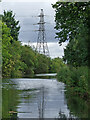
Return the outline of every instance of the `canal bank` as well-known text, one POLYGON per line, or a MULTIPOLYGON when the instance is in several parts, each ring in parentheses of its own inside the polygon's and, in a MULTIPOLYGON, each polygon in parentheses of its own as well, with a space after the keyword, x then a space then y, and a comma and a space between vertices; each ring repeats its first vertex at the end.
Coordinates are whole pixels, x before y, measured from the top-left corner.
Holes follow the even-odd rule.
MULTIPOLYGON (((3 84, 3 105, 2 104, 3 110, 3 118, 10 118, 10 115, 16 113, 16 117, 19 118, 66 118, 81 118, 82 114, 83 114, 86 113, 85 117, 87 116, 87 109, 84 109, 84 113, 83 112, 80 113, 80 112, 80 110, 82 110, 82 107, 79 107, 79 111, 76 111, 78 114, 75 114, 75 112, 72 112, 78 108, 78 104, 77 104, 74 106, 70 108, 70 106, 68 105, 75 103, 75 100, 71 100, 66 97, 65 91, 65 84, 61 82, 58 82, 54 74, 50 74, 48 75, 42 74, 44 75, 38 75, 34 78, 22 78, 16 79, 2 80, 4 81, 3 84), (41 79, 41 76, 44 76, 44 78, 42 77, 41 79), (54 76, 52 77, 50 79, 50 76, 54 76), (78 117, 79 112, 80 116, 79 115, 78 117), (46 79, 45 77, 46 75, 46 79), (70 100, 70 104, 69 102, 70 100)), ((85 105, 84 107, 86 107, 85 105)), ((84 103, 83 104, 84 106, 84 103)))

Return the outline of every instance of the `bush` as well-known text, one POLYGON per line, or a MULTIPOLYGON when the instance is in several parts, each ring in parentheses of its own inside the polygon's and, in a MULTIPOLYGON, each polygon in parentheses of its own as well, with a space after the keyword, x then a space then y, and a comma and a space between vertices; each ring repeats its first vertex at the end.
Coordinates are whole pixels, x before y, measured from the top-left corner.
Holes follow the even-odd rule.
POLYGON ((59 71, 57 76, 58 80, 64 82, 67 86, 68 89, 72 89, 70 90, 75 92, 73 93, 80 95, 80 96, 85 98, 86 96, 86 98, 89 97, 90 93, 88 87, 88 81, 89 83, 88 79, 89 81, 88 76, 88 67, 87 66, 74 68, 75 67, 71 67, 66 66, 62 67, 59 71))
POLYGON ((68 78, 69 80, 70 78, 70 72, 69 67, 65 65, 65 66, 62 67, 59 71, 57 75, 58 80, 63 82, 66 83, 68 78))

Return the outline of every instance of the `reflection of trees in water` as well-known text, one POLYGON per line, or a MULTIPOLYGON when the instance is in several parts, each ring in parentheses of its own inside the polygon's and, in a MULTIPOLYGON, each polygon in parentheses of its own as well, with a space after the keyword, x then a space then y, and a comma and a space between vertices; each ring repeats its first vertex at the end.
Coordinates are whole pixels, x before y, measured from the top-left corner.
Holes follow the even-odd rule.
MULTIPOLYGON (((65 100, 65 105, 66 103, 70 112, 69 114, 69 118, 75 119, 76 120, 80 120, 82 118, 83 119, 87 119, 88 117, 88 110, 90 107, 90 105, 88 105, 88 101, 86 101, 73 93, 72 92, 71 90, 67 90, 67 92, 66 90, 64 96, 65 94, 64 102, 65 100), (74 118, 75 115, 76 118, 74 118)), ((62 114, 61 109, 59 115, 60 118, 64 117, 68 118, 67 117, 63 112, 62 114)))
POLYGON ((71 113, 79 118, 84 118, 82 119, 88 118, 88 109, 90 106, 88 106, 88 102, 79 97, 74 95, 70 95, 69 93, 66 93, 67 102, 68 108, 71 112, 71 113))
POLYGON ((67 118, 65 114, 62 112, 61 113, 61 109, 59 113, 59 118, 65 118, 66 119, 67 118))
POLYGON ((40 90, 40 94, 38 104, 39 117, 40 118, 44 118, 45 105, 45 93, 44 88, 43 86, 40 90))
POLYGON ((19 91, 14 88, 16 87, 12 84, 8 84, 6 87, 6 83, 4 86, 3 84, 2 94, 3 92, 2 97, 2 102, 3 100, 2 105, 2 115, 3 119, 6 118, 12 118, 10 117, 14 115, 16 118, 17 116, 16 110, 18 108, 16 107, 19 103, 18 99, 19 101, 19 91))
POLYGON ((64 114, 65 113, 60 110, 59 115, 59 116, 58 120, 60 119, 61 120, 61 119, 64 120, 82 120, 80 118, 74 117, 73 116, 70 112, 68 116, 68 117, 64 114))

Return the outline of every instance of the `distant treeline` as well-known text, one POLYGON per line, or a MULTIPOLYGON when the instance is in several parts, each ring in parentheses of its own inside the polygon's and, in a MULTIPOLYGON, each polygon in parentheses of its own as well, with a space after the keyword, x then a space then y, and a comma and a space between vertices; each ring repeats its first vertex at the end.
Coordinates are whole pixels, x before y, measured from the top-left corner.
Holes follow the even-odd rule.
POLYGON ((65 64, 61 61, 63 60, 59 58, 51 59, 51 58, 39 53, 31 48, 30 46, 26 45, 22 46, 21 42, 18 40, 19 30, 20 30, 19 21, 17 21, 15 20, 15 16, 12 11, 4 11, 4 15, 2 15, 2 23, 0 20, 0 25, 2 25, 2 75, 4 78, 8 78, 25 77, 32 77, 34 74, 39 73, 48 73, 53 72, 51 73, 57 72, 60 66, 65 64))

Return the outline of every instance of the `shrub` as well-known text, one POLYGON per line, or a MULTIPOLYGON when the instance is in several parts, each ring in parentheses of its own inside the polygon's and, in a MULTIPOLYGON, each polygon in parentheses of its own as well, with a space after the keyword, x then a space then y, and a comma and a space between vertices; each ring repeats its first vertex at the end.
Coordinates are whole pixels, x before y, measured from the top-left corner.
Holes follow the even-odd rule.
POLYGON ((81 95, 80 96, 85 98, 86 96, 86 98, 89 97, 90 93, 88 87, 88 81, 89 83, 88 79, 89 81, 88 76, 88 67, 87 66, 77 67, 78 68, 73 67, 69 66, 71 67, 67 66, 63 66, 65 67, 62 67, 59 71, 57 75, 58 80, 64 82, 67 86, 68 89, 71 89, 71 92, 73 90, 75 94, 81 95))

